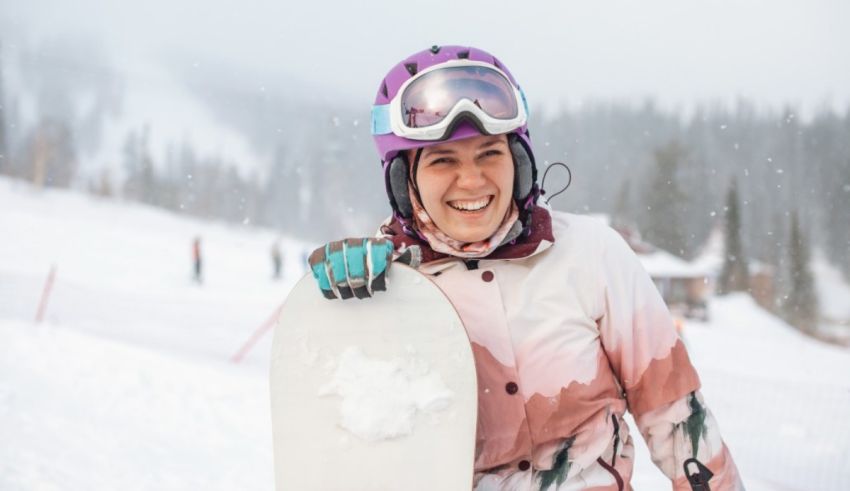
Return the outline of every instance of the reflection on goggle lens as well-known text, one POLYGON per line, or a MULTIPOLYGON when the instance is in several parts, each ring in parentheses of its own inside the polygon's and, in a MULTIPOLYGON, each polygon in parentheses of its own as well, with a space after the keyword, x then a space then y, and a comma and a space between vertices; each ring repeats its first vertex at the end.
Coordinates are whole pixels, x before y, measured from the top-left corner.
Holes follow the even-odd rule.
POLYGON ((517 116, 518 108, 514 90, 509 81, 502 75, 494 70, 483 67, 450 67, 426 73, 409 85, 402 94, 401 107, 405 125, 410 128, 423 128, 440 123, 463 98, 469 100, 489 116, 495 119, 509 120, 517 116))

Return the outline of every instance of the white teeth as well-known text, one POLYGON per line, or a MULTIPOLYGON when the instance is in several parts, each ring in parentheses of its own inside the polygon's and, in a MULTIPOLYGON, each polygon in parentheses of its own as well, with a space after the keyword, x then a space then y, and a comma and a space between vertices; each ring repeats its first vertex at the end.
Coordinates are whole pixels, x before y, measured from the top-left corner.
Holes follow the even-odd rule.
POLYGON ((481 209, 487 206, 490 202, 492 197, 488 195, 488 197, 473 201, 462 201, 458 200, 454 201, 450 201, 448 204, 452 207, 459 210, 468 211, 476 211, 481 209))

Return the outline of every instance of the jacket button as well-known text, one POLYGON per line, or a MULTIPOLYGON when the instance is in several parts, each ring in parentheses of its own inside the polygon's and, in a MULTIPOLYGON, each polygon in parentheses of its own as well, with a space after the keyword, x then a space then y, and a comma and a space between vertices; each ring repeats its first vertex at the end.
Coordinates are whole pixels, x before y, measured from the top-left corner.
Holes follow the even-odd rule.
POLYGON ((491 282, 494 278, 494 273, 491 271, 484 271, 481 276, 484 282, 491 282))
POLYGON ((519 462, 518 467, 521 471, 525 471, 529 469, 530 467, 530 462, 527 460, 523 460, 519 462))
POLYGON ((518 385, 514 382, 511 382, 507 383, 505 388, 506 388, 507 393, 512 395, 517 393, 518 391, 518 385))

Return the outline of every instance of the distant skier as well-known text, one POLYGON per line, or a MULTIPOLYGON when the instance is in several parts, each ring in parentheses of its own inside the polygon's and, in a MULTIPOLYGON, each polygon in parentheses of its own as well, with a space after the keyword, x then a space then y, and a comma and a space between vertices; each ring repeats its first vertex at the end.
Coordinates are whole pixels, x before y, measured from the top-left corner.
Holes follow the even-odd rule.
POLYGON ((280 279, 282 271, 282 256, 279 244, 279 241, 275 241, 272 245, 271 250, 271 256, 273 268, 273 279, 280 279))
POLYGON ((193 277, 193 278, 198 284, 202 284, 203 281, 202 276, 202 264, 201 241, 200 237, 195 237, 192 244, 193 277))
POLYGON ((372 131, 382 164, 392 215, 381 225, 379 236, 334 241, 314 251, 308 261, 325 298, 366 298, 388 287, 385 276, 393 260, 408 262, 430 278, 454 304, 472 341, 478 379, 478 431, 474 467, 475 490, 629 490, 635 451, 625 414, 630 411, 654 461, 678 490, 742 491, 738 470, 700 391, 701 382, 676 331, 670 313, 638 258, 619 234, 593 218, 557 211, 537 202, 541 194, 527 121, 525 96, 504 64, 480 49, 456 46, 435 46, 397 63, 380 84, 372 111, 372 131), (416 110, 415 121, 403 116, 416 110))

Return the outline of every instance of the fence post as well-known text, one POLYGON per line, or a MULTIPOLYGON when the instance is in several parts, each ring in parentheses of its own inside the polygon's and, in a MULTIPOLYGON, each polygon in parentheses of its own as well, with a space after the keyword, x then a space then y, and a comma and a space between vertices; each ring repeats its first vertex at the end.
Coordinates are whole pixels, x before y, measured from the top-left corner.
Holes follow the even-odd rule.
POLYGON ((49 298, 55 279, 57 267, 53 264, 50 269, 47 279, 45 283, 41 298, 35 318, 35 323, 38 324, 43 321, 44 316, 49 298))
POLYGON ((259 327, 239 350, 231 357, 230 361, 234 363, 239 363, 247 354, 256 342, 275 324, 279 317, 280 312, 283 307, 283 303, 277 307, 269 318, 262 324, 259 327))

